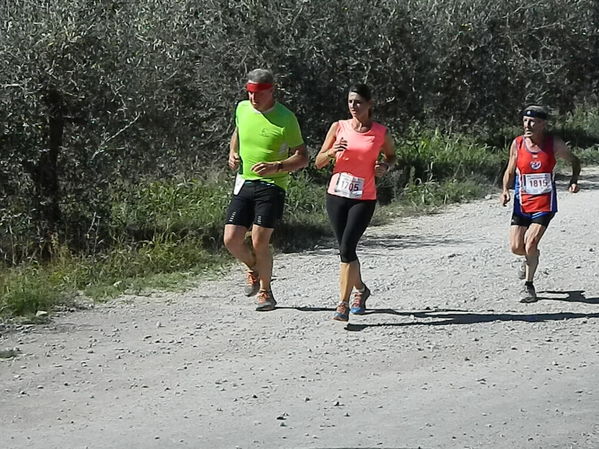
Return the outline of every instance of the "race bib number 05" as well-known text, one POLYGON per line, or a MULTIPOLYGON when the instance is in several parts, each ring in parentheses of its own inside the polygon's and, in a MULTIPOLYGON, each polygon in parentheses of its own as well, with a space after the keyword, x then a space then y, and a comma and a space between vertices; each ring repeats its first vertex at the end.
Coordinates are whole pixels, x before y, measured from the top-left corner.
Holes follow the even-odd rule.
POLYGON ((522 181, 522 189, 523 193, 534 195, 537 195, 549 193, 553 190, 552 177, 550 173, 539 173, 537 174, 524 174, 522 181))
POLYGON ((364 182, 364 178, 355 177, 350 174, 346 173, 339 173, 337 181, 335 185, 334 192, 339 196, 354 199, 360 199, 363 194, 364 182))

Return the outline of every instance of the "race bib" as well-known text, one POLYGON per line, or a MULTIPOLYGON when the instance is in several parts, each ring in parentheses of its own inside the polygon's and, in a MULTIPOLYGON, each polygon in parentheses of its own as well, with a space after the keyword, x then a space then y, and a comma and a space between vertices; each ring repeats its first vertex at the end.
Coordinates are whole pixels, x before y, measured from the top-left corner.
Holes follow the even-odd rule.
POLYGON ((553 189, 552 177, 550 173, 537 173, 533 174, 524 174, 522 177, 522 192, 528 194, 535 195, 539 195, 543 194, 550 193, 553 189))
POLYGON ((239 174, 237 174, 235 179, 235 183, 233 193, 235 195, 239 194, 239 193, 245 182, 245 179, 239 174))
POLYGON ((348 173, 339 173, 334 189, 334 193, 339 196, 354 199, 359 199, 363 196, 364 182, 364 178, 355 177, 348 173))

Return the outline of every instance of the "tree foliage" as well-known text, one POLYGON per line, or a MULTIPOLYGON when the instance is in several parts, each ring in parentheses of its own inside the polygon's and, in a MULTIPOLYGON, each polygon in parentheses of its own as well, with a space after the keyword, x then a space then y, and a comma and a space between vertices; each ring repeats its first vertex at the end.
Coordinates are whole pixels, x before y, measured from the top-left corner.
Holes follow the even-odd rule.
POLYGON ((206 177, 213 164, 224 162, 233 106, 243 96, 242 83, 245 72, 257 66, 271 67, 277 75, 280 98, 298 113, 309 146, 317 147, 329 123, 346 115, 345 88, 354 81, 371 83, 377 96, 377 118, 399 131, 412 120, 456 129, 477 125, 493 128, 513 121, 524 104, 531 101, 547 103, 557 112, 565 112, 582 103, 596 102, 599 76, 599 3, 595 0, 496 1, 476 0, 373 0, 367 4, 356 0, 218 0, 166 2, 161 0, 0 0, 0 257, 12 264, 25 257, 51 255, 52 243, 56 239, 87 251, 91 233, 106 241, 111 194, 124 183, 137 183, 140 179, 168 177, 184 172, 206 177))

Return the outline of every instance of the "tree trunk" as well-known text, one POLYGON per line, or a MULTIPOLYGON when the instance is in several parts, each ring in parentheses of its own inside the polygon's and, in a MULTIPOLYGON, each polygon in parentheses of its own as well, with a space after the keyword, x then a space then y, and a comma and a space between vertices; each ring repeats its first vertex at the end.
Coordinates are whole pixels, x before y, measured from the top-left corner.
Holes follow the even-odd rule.
POLYGON ((39 219, 42 257, 46 259, 51 256, 51 244, 57 233, 62 216, 59 204, 60 194, 58 168, 58 158, 62 146, 64 126, 64 108, 61 94, 54 88, 49 88, 44 97, 44 101, 48 108, 47 127, 45 134, 46 147, 42 151, 37 163, 23 163, 26 169, 30 175, 35 186, 36 194, 36 214, 39 219))

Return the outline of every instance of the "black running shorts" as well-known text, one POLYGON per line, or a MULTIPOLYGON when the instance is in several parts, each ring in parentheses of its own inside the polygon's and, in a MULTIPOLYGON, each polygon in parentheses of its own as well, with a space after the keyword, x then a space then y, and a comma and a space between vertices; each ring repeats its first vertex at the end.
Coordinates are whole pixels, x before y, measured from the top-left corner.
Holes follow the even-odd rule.
POLYGON ((533 223, 539 224, 547 228, 555 213, 532 214, 522 215, 514 212, 512 216, 511 225, 514 226, 520 226, 529 227, 533 223))
POLYGON ((243 226, 249 229, 252 223, 265 228, 274 228, 276 221, 282 218, 285 200, 285 190, 274 184, 256 180, 246 180, 237 195, 233 195, 226 216, 226 224, 230 224, 243 226))
POLYGON ((376 200, 367 200, 351 199, 337 196, 326 193, 326 208, 330 221, 339 244, 339 250, 341 261, 345 263, 349 263, 358 260, 356 249, 360 239, 370 222, 375 210, 376 204, 376 200))

